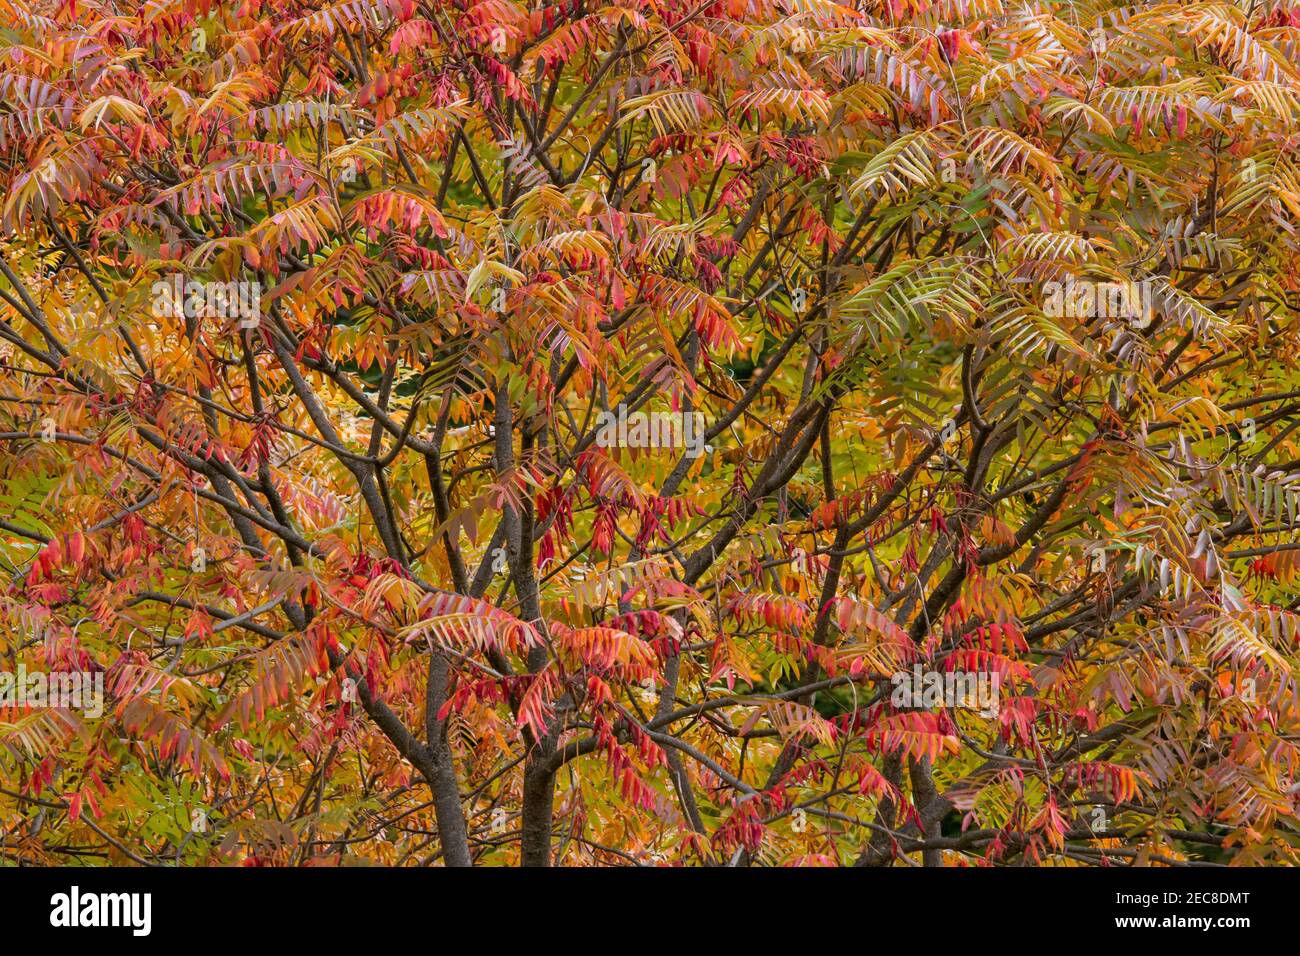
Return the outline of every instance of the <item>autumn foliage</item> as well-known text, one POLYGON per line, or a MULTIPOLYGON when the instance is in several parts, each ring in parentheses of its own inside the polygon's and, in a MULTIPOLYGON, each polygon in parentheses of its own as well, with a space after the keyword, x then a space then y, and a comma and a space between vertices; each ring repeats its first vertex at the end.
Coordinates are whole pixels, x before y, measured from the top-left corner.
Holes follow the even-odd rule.
POLYGON ((1030 0, 560 0, 148 0, 0 0, 0 670, 102 681, 102 712, 29 699, 0 706, 0 850, 7 862, 325 865, 963 865, 1294 864, 1300 851, 1300 538, 1300 391, 1296 228, 1300 225, 1300 4, 1030 0), (997 678, 993 707, 926 695, 899 703, 901 677, 936 686, 971 674, 997 678))

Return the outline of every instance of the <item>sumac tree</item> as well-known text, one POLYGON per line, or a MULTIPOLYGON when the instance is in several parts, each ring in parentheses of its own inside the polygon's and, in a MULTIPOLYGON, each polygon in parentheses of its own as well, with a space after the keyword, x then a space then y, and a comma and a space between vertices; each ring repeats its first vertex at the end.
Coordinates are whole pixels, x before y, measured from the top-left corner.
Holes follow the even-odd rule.
POLYGON ((29 862, 849 865, 1009 863, 1293 863, 1296 850, 1300 376, 1296 370, 1300 8, 1277 0, 1129 4, 1046 0, 647 0, 602 6, 581 0, 242 0, 0 0, 0 625, 6 674, 103 681, 103 712, 10 694, 0 715, 0 854, 29 862), (968 706, 972 675, 995 699, 968 706))

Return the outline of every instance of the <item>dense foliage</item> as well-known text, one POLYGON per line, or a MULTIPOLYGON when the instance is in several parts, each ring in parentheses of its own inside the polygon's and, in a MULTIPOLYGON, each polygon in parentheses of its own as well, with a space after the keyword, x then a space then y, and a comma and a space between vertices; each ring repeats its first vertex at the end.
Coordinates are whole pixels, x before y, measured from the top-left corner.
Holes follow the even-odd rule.
POLYGON ((23 701, 0 709, 0 852, 9 862, 867 865, 1292 863, 1300 850, 1296 582, 1300 568, 1300 372, 1296 371, 1300 7, 1275 0, 1119 4, 1041 0, 641 0, 605 6, 581 0, 241 0, 0 0, 0 643, 6 672, 101 675, 103 712, 23 701), (899 675, 996 674, 996 707, 924 696, 899 703, 899 675), (683 425, 663 442, 632 432, 642 420, 683 425))

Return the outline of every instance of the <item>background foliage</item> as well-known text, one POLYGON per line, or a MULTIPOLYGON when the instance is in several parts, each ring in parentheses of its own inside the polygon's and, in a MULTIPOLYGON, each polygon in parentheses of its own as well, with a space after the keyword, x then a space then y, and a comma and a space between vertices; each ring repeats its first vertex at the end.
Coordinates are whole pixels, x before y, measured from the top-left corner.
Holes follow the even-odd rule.
POLYGON ((1121 4, 986 0, 640 0, 623 5, 452 0, 0 2, 0 565, 4 668, 105 673, 105 714, 11 707, 0 713, 0 851, 9 862, 326 864, 953 864, 1293 863, 1297 846, 1297 469, 1296 269, 1299 8, 1277 0, 1121 4), (705 454, 598 447, 596 415, 617 406, 705 415, 705 454), (891 705, 891 674, 914 667, 1000 674, 1000 714, 891 705), (156 314, 153 284, 172 276, 261 283, 261 323, 156 314), (1065 280, 1146 282, 1156 311, 1150 324, 1045 308, 1045 284, 1065 280))

